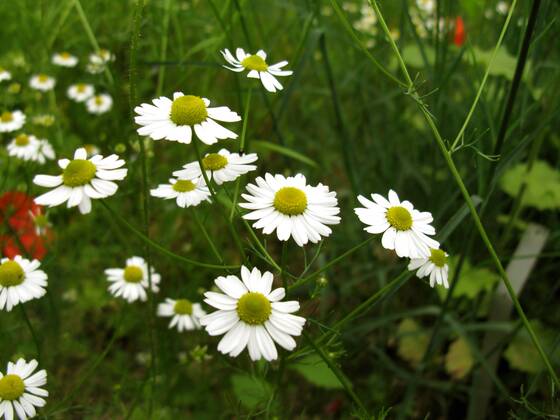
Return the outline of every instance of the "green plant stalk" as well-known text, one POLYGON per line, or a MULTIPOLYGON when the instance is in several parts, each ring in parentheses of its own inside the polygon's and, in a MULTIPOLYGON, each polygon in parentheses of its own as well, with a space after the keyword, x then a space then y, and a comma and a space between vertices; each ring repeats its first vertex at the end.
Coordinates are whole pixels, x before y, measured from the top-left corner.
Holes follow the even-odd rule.
POLYGON ((431 115, 427 109, 425 104, 414 89, 414 84, 407 69, 406 65, 394 41, 390 36, 390 32, 381 13, 376 0, 368 0, 377 15, 380 24, 387 37, 396 56, 402 71, 407 81, 410 95, 416 102, 424 116, 435 138, 437 144, 445 160, 447 165, 461 192, 468 206, 477 229, 495 265, 514 304, 515 308, 548 370, 557 388, 560 388, 560 381, 545 352, 539 340, 530 324, 520 303, 512 287, 507 274, 489 238, 472 201, 469 193, 463 181, 431 115))
POLYGON ((21 310, 22 316, 32 337, 34 344, 36 348, 37 355, 37 359, 39 363, 40 366, 42 362, 42 358, 40 342, 35 330, 32 325, 32 324, 24 307, 24 303, 20 303, 19 306, 21 310))
POLYGON ((224 261, 221 255, 209 234, 204 226, 201 222, 197 213, 196 209, 192 208, 194 209, 191 209, 191 213, 195 222, 203 234, 203 235, 207 241, 212 251, 220 263, 221 264, 223 265, 224 261))
MULTIPOLYGON (((166 60, 167 56, 167 52, 169 32, 170 11, 171 7, 172 0, 165 0, 164 7, 163 27, 162 31, 161 48, 160 56, 159 58, 162 63, 166 60)), ((161 96, 163 88, 165 77, 166 65, 160 65, 158 73, 157 87, 156 92, 156 96, 161 96)))

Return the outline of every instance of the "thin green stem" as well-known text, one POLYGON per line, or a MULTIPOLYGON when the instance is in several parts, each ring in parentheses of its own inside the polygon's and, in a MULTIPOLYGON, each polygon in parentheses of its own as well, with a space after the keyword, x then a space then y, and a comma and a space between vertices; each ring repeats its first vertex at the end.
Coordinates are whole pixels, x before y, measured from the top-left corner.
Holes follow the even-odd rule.
POLYGON ((252 86, 248 88, 248 91, 244 111, 242 130, 240 140, 239 152, 242 154, 248 150, 248 146, 245 148, 246 142, 246 136, 249 117, 249 112, 251 104, 252 92, 252 86))
POLYGON ((212 251, 220 263, 223 265, 224 261, 214 242, 204 226, 201 222, 197 213, 196 209, 191 209, 191 213, 195 222, 203 234, 203 235, 206 239, 212 251))
POLYGON ((34 329, 22 302, 21 304, 20 302, 19 306, 21 310, 22 316, 26 324, 35 345, 37 354, 37 359, 39 363, 40 366, 42 362, 41 347, 40 342, 35 330, 34 329))
MULTIPOLYGON (((164 63, 167 57, 167 51, 169 32, 170 11, 171 7, 172 0, 165 0, 164 5, 164 11, 162 33, 161 45, 160 56, 159 55, 160 62, 164 63)), ((158 71, 158 77, 156 93, 158 97, 162 94, 165 77, 166 65, 160 65, 158 71)))

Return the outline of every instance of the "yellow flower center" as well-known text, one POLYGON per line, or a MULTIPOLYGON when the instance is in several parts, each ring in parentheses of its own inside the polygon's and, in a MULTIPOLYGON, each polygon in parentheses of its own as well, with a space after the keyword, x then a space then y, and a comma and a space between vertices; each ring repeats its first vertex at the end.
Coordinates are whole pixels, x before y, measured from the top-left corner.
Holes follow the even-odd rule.
POLYGON ((193 191, 196 187, 196 186, 192 181, 188 180, 178 180, 173 184, 172 189, 180 193, 193 191))
POLYGON ((76 89, 78 93, 84 93, 86 91, 87 85, 82 83, 76 85, 76 89))
POLYGON ((410 229, 412 225, 412 217, 410 212, 405 208, 401 206, 395 206, 388 209, 386 213, 386 217, 391 226, 400 231, 405 231, 410 229))
POLYGON ((88 160, 76 159, 72 160, 64 170, 62 176, 64 185, 71 187, 76 187, 84 185, 91 181, 94 177, 96 172, 96 166, 88 160))
POLYGON ((429 258, 429 259, 435 266, 440 267, 444 267, 447 262, 447 257, 444 251, 443 251, 439 249, 431 249, 431 254, 429 258))
POLYGON ((0 121, 4 123, 12 122, 14 118, 13 119, 13 114, 10 112, 8 112, 6 111, 2 113, 0 117, 0 121))
POLYGON ((268 70, 268 66, 264 59, 258 55, 254 54, 256 55, 251 55, 245 58, 241 63, 241 65, 247 69, 251 70, 255 70, 261 72, 268 70))
POLYGON ((271 313, 271 303, 263 294, 256 292, 249 292, 242 296, 237 303, 237 312, 240 319, 246 323, 252 325, 259 325, 267 321, 271 313))
POLYGON ((228 162, 227 158, 217 153, 211 153, 202 159, 203 166, 205 170, 216 171, 221 169, 225 167, 228 162))
POLYGON ((299 215, 303 213, 307 207, 307 197, 303 191, 294 187, 284 187, 276 192, 273 203, 276 210, 286 215, 299 215))
POLYGON ((38 77, 38 81, 42 83, 48 82, 49 78, 47 75, 43 74, 39 74, 38 77))
POLYGON ((125 267, 124 274, 124 280, 129 283, 138 283, 142 281, 144 276, 143 277, 143 272, 141 268, 138 266, 132 265, 125 267))
POLYGON ((193 306, 191 302, 189 300, 185 299, 181 299, 177 300, 174 306, 174 310, 175 314, 182 315, 191 315, 193 311, 193 306))
POLYGON ((11 374, 3 376, 0 380, 0 400, 5 400, 10 401, 17 400, 21 396, 22 396, 25 390, 25 385, 22 379, 17 375, 11 374))
POLYGON ((22 268, 16 261, 9 260, 0 265, 0 285, 4 287, 18 286, 24 282, 25 274, 22 268))
POLYGON ((66 60, 70 58, 71 56, 71 54, 67 52, 63 52, 61 53, 60 54, 60 55, 62 58, 66 60))
POLYGON ((25 134, 19 134, 15 139, 15 143, 16 145, 21 147, 26 146, 29 144, 30 140, 29 141, 29 136, 25 134))
POLYGON ((208 116, 206 105, 200 97, 192 95, 185 95, 173 100, 172 104, 170 117, 173 123, 177 125, 185 125, 192 126, 205 121, 208 116))
POLYGON ((104 100, 102 96, 95 96, 94 101, 95 104, 99 106, 103 104, 104 100))

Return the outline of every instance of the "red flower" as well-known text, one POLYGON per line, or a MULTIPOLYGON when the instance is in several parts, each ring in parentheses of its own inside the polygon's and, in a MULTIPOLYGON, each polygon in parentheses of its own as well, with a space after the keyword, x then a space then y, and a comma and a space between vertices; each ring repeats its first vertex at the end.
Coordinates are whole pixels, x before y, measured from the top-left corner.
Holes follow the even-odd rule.
POLYGON ((37 259, 42 259, 46 254, 46 243, 51 237, 50 232, 47 231, 45 235, 41 236, 37 234, 34 218, 42 213, 42 207, 36 204, 31 196, 21 192, 15 191, 11 191, 4 194, 0 197, 0 247, 2 254, 6 257, 12 258, 17 255, 27 255, 37 259))
POLYGON ((456 46, 460 47, 464 44, 466 37, 466 35, 463 18, 459 16, 455 18, 455 24, 454 37, 453 41, 456 46))

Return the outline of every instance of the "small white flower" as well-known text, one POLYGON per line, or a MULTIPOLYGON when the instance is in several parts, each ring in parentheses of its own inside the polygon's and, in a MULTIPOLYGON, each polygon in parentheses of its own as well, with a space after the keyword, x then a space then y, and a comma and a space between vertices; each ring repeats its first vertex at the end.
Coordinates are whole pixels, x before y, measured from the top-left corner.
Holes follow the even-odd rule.
POLYGON ((417 0, 416 2, 419 9, 423 12, 427 14, 430 14, 434 12, 435 8, 435 0, 417 0))
POLYGON ((210 192, 202 177, 187 179, 183 178, 175 179, 169 179, 169 184, 160 184, 157 188, 150 191, 150 194, 155 197, 167 199, 176 199, 176 202, 179 207, 184 208, 199 205, 202 201, 206 201, 210 202, 210 192))
POLYGON ((45 236, 48 230, 52 226, 48 219, 46 215, 43 215, 42 208, 38 207, 35 213, 30 210, 29 215, 33 221, 35 228, 35 232, 37 236, 45 236))
POLYGON ((418 212, 409 201, 400 201, 397 194, 391 189, 388 195, 388 200, 378 194, 371 194, 373 202, 360 195, 358 199, 365 208, 355 208, 354 210, 361 222, 369 226, 363 229, 372 234, 383 233, 382 244, 384 248, 396 251, 398 257, 423 258, 430 256, 430 248, 439 248, 439 243, 428 236, 435 235, 435 230, 430 223, 434 220, 430 212, 418 212))
POLYGON ((26 161, 32 161, 36 159, 38 147, 38 140, 35 136, 31 135, 23 134, 19 134, 8 144, 7 149, 9 155, 20 159, 26 161))
POLYGON ((76 102, 80 103, 85 101, 94 95, 94 87, 89 84, 80 83, 78 84, 73 84, 68 88, 67 93, 68 97, 76 102))
MULTIPOLYGON (((108 289, 111 294, 116 297, 121 297, 131 303, 137 300, 146 301, 147 297, 146 291, 149 287, 148 266, 144 259, 140 257, 134 256, 126 260, 126 265, 124 269, 120 268, 114 268, 106 269, 105 273, 109 282, 111 283, 108 289)), ((153 267, 151 267, 151 275, 152 291, 156 293, 159 291, 158 285, 161 279, 160 275, 156 273, 153 267)))
POLYGON ((55 154, 54 150, 48 140, 44 139, 37 139, 37 148, 36 153, 33 160, 41 164, 46 163, 46 160, 52 160, 55 158, 55 154))
POLYGON ((29 82, 30 87, 37 90, 44 92, 52 90, 56 84, 56 80, 54 78, 44 74, 38 74, 33 76, 32 76, 29 82))
POLYGON ((52 59, 52 63, 59 66, 66 67, 74 67, 76 66, 78 62, 78 58, 74 56, 67 52, 60 52, 62 53, 57 53, 53 54, 52 59))
POLYGON ((291 314, 299 310, 300 306, 297 301, 280 302, 285 296, 285 288, 279 288, 272 290, 273 276, 270 272, 261 273, 256 267, 251 271, 243 265, 241 271, 241 280, 236 276, 218 277, 215 281, 216 286, 225 293, 205 292, 205 302, 219 310, 201 318, 201 323, 211 336, 215 336, 225 334, 218 344, 218 351, 236 358, 247 346, 251 360, 256 361, 263 358, 269 361, 277 359, 278 355, 274 342, 290 352, 296 347, 296 343, 292 336, 300 336, 306 320, 301 317, 291 314))
POLYGON ((266 62, 267 55, 263 50, 259 50, 256 54, 252 55, 247 53, 241 48, 236 48, 236 57, 227 49, 221 51, 224 58, 232 67, 228 66, 224 67, 235 72, 241 72, 245 70, 249 71, 246 77, 251 78, 260 79, 266 90, 273 93, 284 88, 274 76, 290 76, 294 72, 281 69, 289 63, 285 60, 269 66, 266 62))
POLYGON ((10 132, 18 130, 22 128, 25 123, 26 117, 24 113, 19 110, 15 110, 11 112, 5 110, 0 116, 0 132, 10 132))
POLYGON ((49 393, 43 388, 47 382, 47 372, 43 370, 33 373, 39 365, 35 359, 28 362, 21 358, 16 363, 8 362, 6 374, 5 375, 0 372, 0 418, 11 420, 16 416, 21 420, 25 420, 37 416, 36 407, 40 408, 46 405, 46 400, 42 397, 48 397, 49 393))
POLYGON ((103 65, 110 62, 115 60, 115 55, 108 50, 106 49, 100 49, 99 51, 95 53, 91 53, 89 56, 89 61, 91 64, 98 65, 103 65))
POLYGON ((112 107, 113 101, 111 96, 107 94, 99 94, 91 97, 87 99, 86 106, 88 112, 99 115, 108 112, 112 107))
POLYGON ((97 64, 89 62, 86 66, 86 71, 91 74, 98 74, 102 73, 105 69, 106 65, 104 64, 97 64))
POLYGON ((159 303, 157 313, 161 317, 172 317, 172 318, 169 324, 169 328, 177 327, 178 331, 181 332, 188 330, 200 329, 201 325, 199 319, 206 314, 199 303, 193 303, 186 299, 182 299, 174 300, 167 297, 165 303, 159 303))
POLYGON ((506 1, 499 1, 496 6, 496 10, 498 14, 504 15, 508 14, 510 6, 506 1))
POLYGON ((306 184, 306 177, 300 174, 292 177, 286 177, 267 173, 264 178, 258 177, 255 184, 247 184, 247 191, 251 194, 241 194, 247 202, 238 204, 243 208, 251 210, 244 218, 250 220, 257 220, 252 226, 258 229, 263 229, 263 234, 270 234, 276 230, 278 239, 286 242, 291 236, 300 247, 310 242, 315 243, 320 241, 322 237, 328 237, 333 231, 326 225, 334 225, 340 223, 338 202, 334 191, 330 192, 328 187, 320 184, 314 187, 306 184))
POLYGON ((215 121, 232 122, 240 121, 240 116, 225 106, 209 108, 210 103, 208 99, 192 95, 185 95, 180 92, 175 92, 172 100, 163 96, 152 100, 153 105, 145 103, 135 108, 136 113, 135 122, 142 127, 137 129, 138 135, 148 136, 155 140, 163 139, 187 144, 191 143, 193 130, 200 140, 209 145, 216 143, 220 139, 236 139, 238 135, 220 125, 215 121))
POLYGON ((413 271, 418 269, 416 274, 418 278, 429 276, 430 280, 430 286, 433 287, 436 283, 449 289, 448 278, 448 263, 447 265, 448 254, 442 250, 431 248, 430 251, 430 256, 426 258, 417 258, 411 259, 407 269, 413 271))
MULTIPOLYGON (((202 161, 203 166, 209 179, 213 179, 216 184, 220 185, 225 182, 233 181, 240 176, 256 169, 256 165, 249 164, 257 160, 257 154, 246 154, 230 153, 227 149, 222 149, 217 153, 206 154, 202 161)), ((173 172, 173 175, 185 179, 191 179, 202 176, 202 172, 198 161, 194 161, 183 166, 184 169, 173 172)))
POLYGON ((10 72, 0 67, 0 82, 5 81, 11 80, 12 77, 10 72))
POLYGON ((125 179, 128 170, 121 167, 126 163, 115 154, 105 157, 97 155, 87 159, 87 153, 84 148, 80 148, 75 151, 73 160, 61 159, 57 163, 64 172, 60 175, 55 176, 45 175, 36 175, 32 181, 37 185, 54 189, 34 199, 38 205, 57 206, 67 201, 67 208, 78 206, 81 213, 85 214, 91 212, 91 199, 100 199, 114 195, 119 187, 112 181, 125 179))
POLYGON ((11 311, 13 307, 18 304, 27 302, 31 300, 40 298, 46 294, 47 280, 47 275, 39 268, 41 264, 38 260, 27 260, 18 255, 12 260, 4 257, 0 262, 0 310, 11 311))

